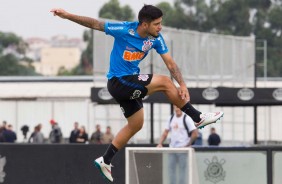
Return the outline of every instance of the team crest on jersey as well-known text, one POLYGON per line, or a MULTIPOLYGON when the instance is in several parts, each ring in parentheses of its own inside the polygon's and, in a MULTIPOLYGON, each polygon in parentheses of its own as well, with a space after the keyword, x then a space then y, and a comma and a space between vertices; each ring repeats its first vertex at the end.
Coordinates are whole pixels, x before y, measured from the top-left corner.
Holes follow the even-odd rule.
POLYGON ((147 81, 149 77, 149 75, 145 74, 141 74, 138 76, 138 80, 147 81))
POLYGON ((132 93, 134 94, 129 98, 132 99, 136 99, 140 97, 141 93, 141 91, 140 90, 136 90, 132 93))
POLYGON ((128 31, 130 35, 134 35, 135 33, 136 32, 132 29, 129 29, 128 31))
POLYGON ((150 40, 147 40, 143 42, 142 51, 145 52, 150 50, 153 44, 150 40))

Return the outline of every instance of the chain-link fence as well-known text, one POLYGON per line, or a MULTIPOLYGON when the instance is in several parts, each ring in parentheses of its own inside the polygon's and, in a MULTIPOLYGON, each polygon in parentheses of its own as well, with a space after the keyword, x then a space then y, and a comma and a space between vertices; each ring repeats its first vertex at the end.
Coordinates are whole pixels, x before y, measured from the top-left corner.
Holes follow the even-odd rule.
MULTIPOLYGON (((209 86, 228 85, 232 86, 238 82, 242 85, 253 84, 254 78, 255 46, 255 39, 252 37, 240 37, 220 35, 186 30, 181 30, 165 27, 164 26, 162 33, 171 54, 181 70, 185 81, 195 81, 197 86, 201 85, 201 81, 209 86)), ((108 70, 110 53, 113 45, 113 37, 105 35, 105 33, 94 31, 94 76, 105 75, 108 70)), ((170 75, 160 56, 154 51, 153 51, 140 63, 141 73, 150 73, 151 69, 156 73, 161 74, 170 75)))

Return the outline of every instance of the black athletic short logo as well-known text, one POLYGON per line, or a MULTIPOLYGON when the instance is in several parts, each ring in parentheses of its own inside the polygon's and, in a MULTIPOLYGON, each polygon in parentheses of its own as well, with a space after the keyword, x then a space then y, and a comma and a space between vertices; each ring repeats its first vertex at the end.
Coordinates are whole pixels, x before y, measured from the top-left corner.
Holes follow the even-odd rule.
POLYGON ((134 94, 129 98, 131 99, 135 99, 140 98, 140 96, 142 92, 140 90, 136 90, 132 93, 134 94))

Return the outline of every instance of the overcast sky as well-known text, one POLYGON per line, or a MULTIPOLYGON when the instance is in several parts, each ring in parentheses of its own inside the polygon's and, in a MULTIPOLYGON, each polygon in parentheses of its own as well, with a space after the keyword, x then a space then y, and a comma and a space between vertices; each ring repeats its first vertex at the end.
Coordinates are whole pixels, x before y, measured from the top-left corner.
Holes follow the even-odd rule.
MULTIPOLYGON (((49 11, 53 8, 62 8, 72 13, 92 17, 97 18, 98 12, 105 3, 109 2, 109 0, 0 0, 0 31, 5 32, 13 32, 20 36, 24 38, 35 37, 49 38, 55 35, 66 35, 70 37, 77 37, 81 38, 83 32, 86 28, 66 20, 61 19, 52 15, 49 11)), ((174 0, 119 0, 121 6, 128 5, 133 9, 136 16, 140 8, 145 4, 150 4, 154 5, 164 1, 168 2, 173 5, 174 0)))

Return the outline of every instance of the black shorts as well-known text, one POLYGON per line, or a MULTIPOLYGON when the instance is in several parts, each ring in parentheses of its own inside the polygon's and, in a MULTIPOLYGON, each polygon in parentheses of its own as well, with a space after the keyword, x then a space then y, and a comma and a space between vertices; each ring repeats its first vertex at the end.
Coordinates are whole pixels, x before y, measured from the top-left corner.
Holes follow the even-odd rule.
POLYGON ((114 77, 109 80, 108 79, 107 87, 109 92, 120 105, 125 117, 127 118, 129 117, 142 108, 143 108, 143 104, 142 99, 143 98, 147 95, 148 90, 147 90, 146 86, 149 85, 152 79, 153 75, 151 74, 140 74, 138 75, 131 75, 119 77, 114 77))

